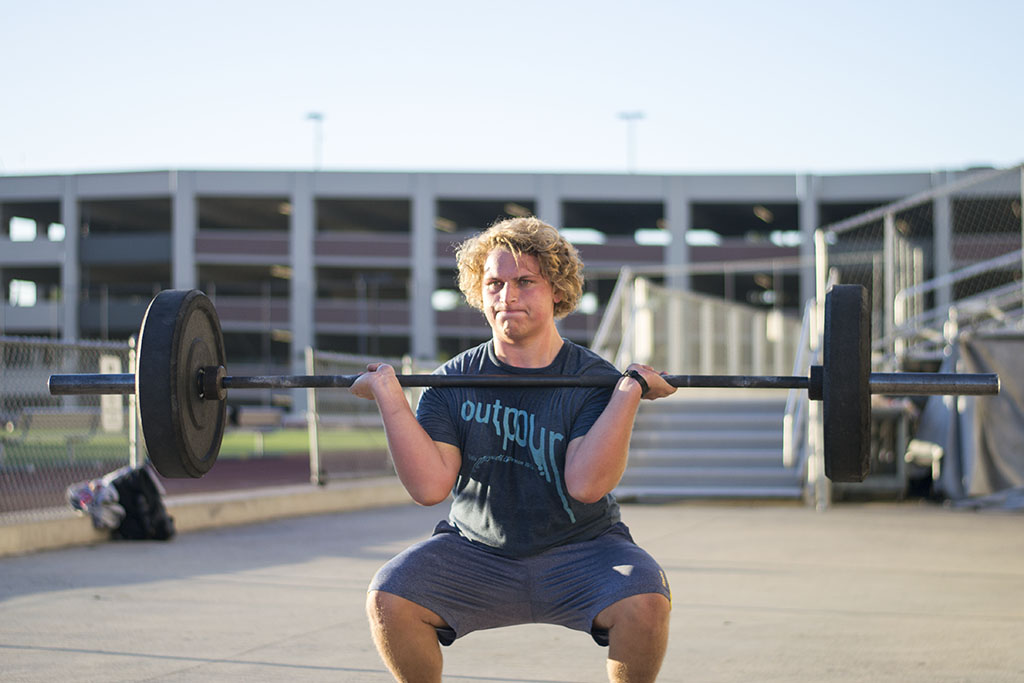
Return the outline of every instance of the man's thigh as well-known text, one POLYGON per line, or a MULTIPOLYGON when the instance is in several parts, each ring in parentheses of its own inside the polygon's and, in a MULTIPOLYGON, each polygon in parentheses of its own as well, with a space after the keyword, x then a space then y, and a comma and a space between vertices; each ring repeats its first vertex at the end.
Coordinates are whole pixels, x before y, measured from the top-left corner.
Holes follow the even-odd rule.
POLYGON ((671 598, 670 588, 663 570, 650 554, 634 542, 625 524, 618 524, 603 535, 590 541, 564 546, 538 557, 541 564, 533 568, 535 575, 535 600, 534 611, 538 621, 559 624, 574 629, 589 632, 600 645, 607 645, 607 633, 593 622, 599 613, 620 601, 640 595, 659 594, 670 602, 671 598))
MULTIPOLYGON (((523 560, 499 556, 477 547, 454 532, 445 530, 435 533, 432 537, 405 550, 382 567, 371 582, 369 589, 393 594, 422 606, 439 616, 450 628, 439 630, 439 639, 447 645, 456 637, 478 630, 533 621, 529 608, 529 584, 523 560)), ((437 529, 451 528, 442 522, 437 529)))
POLYGON ((529 558, 506 558, 484 550, 465 540, 442 521, 433 537, 408 548, 382 567, 371 583, 370 588, 399 596, 424 607, 439 616, 450 628, 437 631, 441 642, 445 644, 472 631, 524 623, 550 623, 590 633, 600 645, 608 644, 606 634, 593 628, 594 618, 604 609, 622 599, 643 593, 659 593, 670 599, 669 589, 664 573, 652 557, 633 542, 625 525, 617 525, 597 539, 562 546, 529 558))

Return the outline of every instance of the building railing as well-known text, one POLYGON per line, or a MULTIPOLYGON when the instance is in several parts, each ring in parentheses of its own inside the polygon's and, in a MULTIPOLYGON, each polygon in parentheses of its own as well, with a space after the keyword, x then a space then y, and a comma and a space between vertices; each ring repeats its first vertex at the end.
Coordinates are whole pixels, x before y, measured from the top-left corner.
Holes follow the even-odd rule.
POLYGON ((894 327, 892 333, 875 341, 872 346, 881 353, 891 348, 896 360, 912 355, 916 358, 940 359, 944 349, 957 334, 991 321, 1002 324, 1021 316, 1024 299, 1024 284, 1018 280, 965 297, 949 304, 924 310, 923 302, 938 292, 953 289, 955 285, 991 273, 1019 267, 1023 256, 1021 248, 992 259, 965 267, 944 276, 923 282, 899 291, 894 298, 894 327))

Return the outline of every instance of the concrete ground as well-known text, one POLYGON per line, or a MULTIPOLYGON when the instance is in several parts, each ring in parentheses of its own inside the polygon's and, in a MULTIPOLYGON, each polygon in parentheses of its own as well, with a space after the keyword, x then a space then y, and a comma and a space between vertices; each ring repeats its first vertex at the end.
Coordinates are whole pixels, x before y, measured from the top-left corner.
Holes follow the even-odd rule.
MULTIPOLYGON (((624 506, 624 516, 638 542, 651 551, 667 571, 674 591, 672 634, 660 681, 883 681, 1024 681, 1024 514, 950 510, 928 504, 840 504, 822 513, 790 503, 678 503, 624 506)), ((168 542, 111 542, 0 559, 0 681, 390 681, 374 650, 362 615, 365 586, 378 566, 410 543, 424 537, 446 509, 398 506, 189 531, 168 542)), ((604 652, 584 634, 547 626, 525 626, 472 634, 445 649, 447 681, 587 682, 604 680, 604 652)))

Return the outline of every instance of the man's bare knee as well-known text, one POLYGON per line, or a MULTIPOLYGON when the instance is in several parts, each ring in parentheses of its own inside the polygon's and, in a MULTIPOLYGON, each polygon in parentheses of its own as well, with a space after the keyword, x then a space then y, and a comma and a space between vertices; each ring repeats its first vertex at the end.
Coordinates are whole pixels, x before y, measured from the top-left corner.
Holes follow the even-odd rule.
POLYGON ((401 605, 398 603, 397 596, 389 593, 378 591, 371 591, 367 593, 366 607, 367 615, 371 623, 376 624, 382 624, 389 620, 390 616, 394 614, 401 609, 401 605))
POLYGON ((410 600, 388 592, 375 590, 368 592, 366 604, 367 615, 373 627, 385 627, 390 624, 401 623, 424 623, 436 627, 446 627, 444 620, 430 610, 410 600))
POLYGON ((370 591, 367 596, 366 607, 374 642, 383 660, 397 681, 410 683, 414 682, 435 683, 441 681, 442 657, 435 629, 436 625, 444 625, 444 621, 429 609, 396 595, 381 591, 370 591))
POLYGON ((599 613, 594 622, 597 627, 609 630, 620 624, 644 630, 649 629, 659 630, 664 628, 668 622, 671 610, 671 604, 665 596, 655 593, 647 593, 628 597, 615 603, 599 613))
POLYGON ((631 606, 630 617, 638 623, 645 627, 658 628, 663 628, 670 618, 671 604, 665 596, 658 594, 643 594, 634 597, 631 606))

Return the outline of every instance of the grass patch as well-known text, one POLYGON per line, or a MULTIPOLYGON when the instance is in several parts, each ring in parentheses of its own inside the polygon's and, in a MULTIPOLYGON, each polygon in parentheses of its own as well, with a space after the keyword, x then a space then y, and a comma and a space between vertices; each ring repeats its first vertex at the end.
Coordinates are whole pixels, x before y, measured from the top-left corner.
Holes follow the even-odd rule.
MULTIPOLYGON (((69 449, 64 435, 57 432, 50 434, 36 430, 34 434, 22 442, 17 431, 0 436, 3 440, 1 454, 0 467, 50 466, 76 463, 109 462, 125 464, 129 461, 128 436, 121 434, 96 434, 88 439, 74 444, 73 457, 69 457, 69 449)), ((264 456, 309 455, 309 432, 303 428, 276 430, 261 434, 250 430, 232 429, 225 433, 218 458, 247 458, 260 456, 259 440, 262 436, 262 452, 264 456)), ((367 451, 386 450, 386 441, 383 429, 321 429, 318 433, 321 452, 367 451)))
MULTIPOLYGON (((386 449, 386 439, 382 429, 325 429, 321 427, 318 434, 320 451, 354 451, 386 449)), ((263 434, 263 454, 268 455, 283 455, 309 452, 309 438, 307 429, 281 429, 263 434)), ((258 454, 260 433, 244 430, 235 430, 225 434, 219 457, 251 457, 258 454)))

